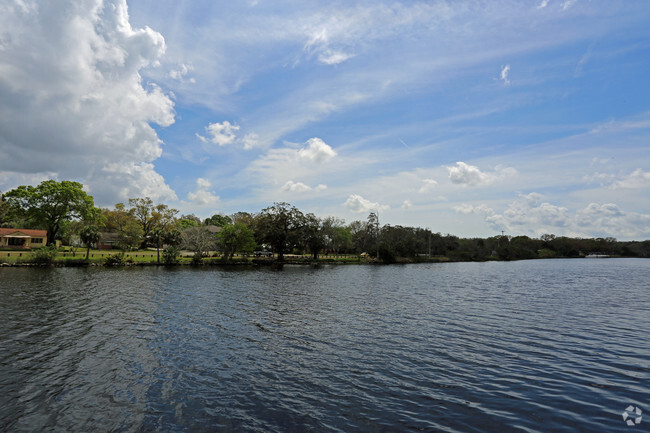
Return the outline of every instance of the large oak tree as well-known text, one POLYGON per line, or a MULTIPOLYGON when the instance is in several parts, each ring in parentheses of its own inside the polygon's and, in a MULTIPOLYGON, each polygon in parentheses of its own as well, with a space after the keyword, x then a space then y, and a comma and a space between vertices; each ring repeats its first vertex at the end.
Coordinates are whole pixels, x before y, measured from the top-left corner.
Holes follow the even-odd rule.
POLYGON ((299 243, 305 223, 305 218, 303 213, 295 207, 287 203, 282 202, 278 203, 276 202, 273 206, 263 209, 256 219, 256 236, 261 244, 266 243, 272 246, 274 252, 278 254, 278 260, 282 261, 284 258, 284 253, 290 250, 299 243))
POLYGON ((61 233, 61 229, 66 222, 77 219, 94 220, 99 214, 99 210, 95 208, 93 198, 84 191, 81 183, 70 181, 63 181, 47 180, 42 182, 37 186, 20 186, 4 194, 4 198, 14 213, 23 217, 34 224, 47 230, 47 245, 52 244, 61 233))

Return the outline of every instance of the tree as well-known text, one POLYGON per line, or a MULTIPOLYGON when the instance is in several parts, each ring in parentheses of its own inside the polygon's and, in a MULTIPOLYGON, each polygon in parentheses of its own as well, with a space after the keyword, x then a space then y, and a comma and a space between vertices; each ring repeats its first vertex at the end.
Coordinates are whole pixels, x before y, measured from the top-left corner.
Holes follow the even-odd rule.
POLYGON ((183 230, 187 228, 194 227, 198 226, 202 224, 201 220, 193 214, 187 215, 181 215, 178 219, 177 224, 176 224, 179 230, 183 230))
POLYGON ((160 264, 160 247, 162 242, 165 235, 165 230, 159 227, 157 227, 153 229, 151 236, 151 240, 155 243, 157 254, 157 263, 160 264))
POLYGON ((380 231, 380 227, 379 218, 377 214, 371 211, 367 218, 367 224, 366 229, 370 238, 374 241, 376 250, 379 255, 380 231))
POLYGON ((346 252, 352 248, 353 243, 352 232, 345 224, 344 220, 334 217, 327 217, 321 220, 321 228, 325 243, 324 248, 329 251, 340 252, 346 252))
POLYGON ((303 232, 303 239, 305 244, 313 256, 313 260, 318 260, 318 256, 321 249, 325 247, 326 241, 324 233, 322 229, 322 224, 321 220, 311 213, 304 216, 302 232, 303 232))
POLYGON ((5 218, 7 215, 9 211, 9 205, 3 198, 3 196, 0 192, 0 227, 2 227, 4 223, 5 218))
POLYGON ((207 225, 212 225, 220 227, 222 227, 228 224, 232 224, 233 222, 231 218, 227 216, 219 214, 216 214, 204 220, 204 224, 207 225))
POLYGON ((255 217, 253 214, 246 212, 240 212, 242 211, 234 213, 230 217, 230 219, 233 224, 239 222, 243 223, 244 224, 250 228, 255 224, 255 217))
POLYGON ((175 228, 171 228, 170 230, 164 232, 163 241, 164 244, 177 247, 181 245, 183 241, 183 237, 181 231, 175 228))
POLYGON ((183 238, 182 234, 177 228, 173 228, 165 232, 164 231, 163 241, 166 246, 163 251, 163 261, 165 265, 169 265, 178 264, 178 257, 180 253, 180 249, 179 245, 181 245, 183 238))
POLYGON ((152 200, 148 197, 143 198, 133 198, 129 199, 129 205, 132 213, 142 228, 143 238, 141 244, 141 248, 146 248, 147 244, 152 241, 151 236, 153 230, 157 227, 166 229, 175 224, 175 215, 179 211, 170 208, 166 205, 162 204, 154 205, 152 200))
POLYGON ((276 203, 273 206, 263 209, 256 219, 256 236, 259 243, 269 243, 278 255, 278 260, 284 260, 284 253, 297 244, 300 238, 300 232, 304 223, 304 216, 301 211, 287 203, 282 202, 276 203))
POLYGON ((4 196, 13 212, 21 213, 28 219, 47 230, 47 245, 52 244, 59 235, 61 229, 65 222, 75 219, 93 220, 99 214, 99 210, 95 208, 93 198, 83 191, 83 185, 77 182, 47 180, 42 182, 37 186, 21 186, 8 192, 4 196))
POLYGON ((214 248, 215 244, 215 236, 204 226, 200 226, 196 227, 192 227, 183 231, 183 247, 194 252, 197 257, 207 256, 210 250, 214 248))
POLYGON ((93 225, 87 225, 82 228, 79 234, 81 240, 87 249, 86 260, 90 259, 89 258, 89 252, 92 245, 97 243, 101 239, 101 235, 97 226, 93 225))
POLYGON ((160 249, 161 245, 166 244, 169 246, 178 247, 183 241, 182 237, 182 233, 179 229, 175 228, 165 229, 161 227, 157 227, 153 229, 150 239, 154 242, 157 252, 157 263, 160 264, 160 249))
POLYGON ((366 252, 372 248, 373 242, 370 236, 368 229, 367 223, 362 221, 354 221, 349 224, 347 228, 351 235, 353 248, 356 253, 366 252))
POLYGON ((118 235, 117 244, 120 249, 125 250, 135 249, 141 245, 143 236, 142 227, 136 219, 132 210, 126 210, 124 203, 117 203, 114 210, 102 209, 102 216, 104 220, 105 228, 108 232, 117 233, 118 235))
POLYGON ((252 231, 249 227, 239 221, 238 223, 225 225, 217 234, 217 241, 224 253, 224 258, 231 260, 236 252, 242 252, 249 253, 253 251, 256 245, 252 231))

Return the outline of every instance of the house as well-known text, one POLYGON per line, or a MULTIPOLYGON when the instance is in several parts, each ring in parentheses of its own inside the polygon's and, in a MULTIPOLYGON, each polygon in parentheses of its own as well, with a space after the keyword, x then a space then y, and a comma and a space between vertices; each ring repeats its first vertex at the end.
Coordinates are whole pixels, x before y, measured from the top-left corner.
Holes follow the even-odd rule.
POLYGON ((101 232, 99 241, 97 244, 97 248, 103 250, 107 250, 117 248, 119 243, 120 237, 120 233, 105 232, 101 232))
POLYGON ((25 229, 7 228, 0 228, 0 248, 22 249, 39 248, 46 245, 47 238, 47 234, 46 230, 25 229))

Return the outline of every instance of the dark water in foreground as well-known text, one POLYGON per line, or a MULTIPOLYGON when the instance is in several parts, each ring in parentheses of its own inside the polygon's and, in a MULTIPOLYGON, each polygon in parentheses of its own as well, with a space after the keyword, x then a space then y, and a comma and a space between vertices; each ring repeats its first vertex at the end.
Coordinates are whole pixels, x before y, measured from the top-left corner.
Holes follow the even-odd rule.
POLYGON ((133 268, 123 269, 42 269, 0 268, 0 431, 251 431, 302 432, 316 431, 575 432, 649 431, 650 420, 650 260, 577 260, 389 266, 285 267, 283 271, 255 270, 133 268), (642 423, 628 428, 621 414, 630 403, 646 411, 642 423))

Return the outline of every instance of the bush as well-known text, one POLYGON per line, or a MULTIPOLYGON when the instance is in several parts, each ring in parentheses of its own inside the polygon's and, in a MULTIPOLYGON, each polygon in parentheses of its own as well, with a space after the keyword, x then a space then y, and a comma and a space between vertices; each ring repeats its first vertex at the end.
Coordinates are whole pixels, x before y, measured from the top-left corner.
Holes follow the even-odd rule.
POLYGON ((202 262, 203 257, 202 254, 197 252, 192 257, 191 261, 192 265, 200 265, 202 262))
POLYGON ((110 266, 120 266, 125 264, 125 256, 124 252, 121 252, 114 255, 107 256, 104 260, 105 265, 110 266))
POLYGON ((180 248, 176 246, 167 246, 163 251, 162 255, 163 263, 166 265, 175 265, 179 264, 179 259, 178 257, 180 253, 180 248))
POLYGON ((58 253, 56 246, 47 246, 35 251, 31 260, 32 263, 42 265, 51 265, 54 261, 54 260, 58 253))

